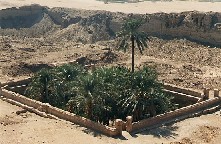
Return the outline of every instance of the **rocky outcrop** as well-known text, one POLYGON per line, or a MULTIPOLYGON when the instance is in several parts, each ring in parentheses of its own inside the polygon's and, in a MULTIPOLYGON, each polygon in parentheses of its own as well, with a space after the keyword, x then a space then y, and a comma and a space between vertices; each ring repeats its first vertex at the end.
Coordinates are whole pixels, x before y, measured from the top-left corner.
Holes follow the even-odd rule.
MULTIPOLYGON (((136 14, 134 17, 141 17, 147 20, 145 24, 143 25, 142 29, 151 35, 159 37, 168 38, 184 38, 210 45, 214 45, 221 46, 221 30, 219 24, 221 21, 221 13, 211 12, 205 13, 194 11, 178 13, 169 13, 171 14, 161 13, 141 15, 136 14)), ((72 24, 78 25, 78 31, 80 26, 82 28, 81 33, 86 33, 83 35, 91 35, 91 37, 82 41, 87 41, 94 42, 102 40, 107 40, 114 37, 116 32, 118 32, 124 20, 128 18, 128 14, 118 13, 112 13, 104 11, 99 11, 71 10, 59 10, 57 8, 49 10, 50 15, 55 19, 60 20, 59 23, 65 28, 72 24)))
POLYGON ((0 27, 4 29, 7 28, 27 28, 32 26, 40 21, 41 21, 42 17, 43 17, 45 12, 47 12, 47 7, 43 7, 38 5, 32 5, 30 6, 25 6, 18 8, 15 7, 11 8, 4 9, 0 11, 0 27))
POLYGON ((149 15, 149 20, 144 27, 144 30, 148 28, 147 32, 148 32, 152 35, 164 37, 169 38, 173 37, 180 38, 186 38, 191 40, 200 42, 206 44, 219 45, 220 47, 221 43, 221 29, 219 29, 216 25, 221 22, 221 14, 219 13, 212 12, 204 13, 193 11, 190 12, 176 13, 165 14, 165 13, 149 15))
MULTIPOLYGON (((54 8, 50 9, 46 7, 43 7, 35 5, 18 8, 13 8, 0 11, 0 33, 10 34, 9 29, 15 28, 19 29, 22 28, 22 30, 18 30, 20 35, 22 35, 23 31, 26 31, 25 35, 28 35, 28 31, 34 27, 36 28, 32 32, 32 37, 40 33, 52 39, 63 39, 70 40, 78 42, 87 43, 93 43, 100 41, 112 39, 115 37, 115 33, 119 31, 122 24, 128 17, 128 14, 120 13, 113 13, 105 11, 98 11, 82 10, 63 8, 54 8), (35 32, 37 29, 38 33, 35 32), (42 21, 44 22, 42 26, 42 21)), ((135 17, 141 17, 146 19, 146 23, 140 28, 149 34, 149 35, 166 38, 184 38, 210 45, 221 46, 221 13, 211 12, 204 13, 195 11, 188 11, 190 12, 174 13, 136 14, 132 15, 135 17)), ((13 36, 17 32, 13 31, 13 36)))

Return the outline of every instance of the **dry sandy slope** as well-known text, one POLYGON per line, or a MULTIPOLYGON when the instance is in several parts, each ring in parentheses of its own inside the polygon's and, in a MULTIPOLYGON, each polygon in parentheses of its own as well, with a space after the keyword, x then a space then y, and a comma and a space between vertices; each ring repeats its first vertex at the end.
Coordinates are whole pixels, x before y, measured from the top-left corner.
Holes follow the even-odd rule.
POLYGON ((207 12, 212 11, 217 12, 221 12, 221 2, 213 2, 215 3, 208 2, 204 2, 184 1, 162 2, 152 2, 148 1, 137 3, 113 3, 105 4, 102 2, 94 0, 0 0, 0 9, 3 9, 11 7, 17 7, 25 5, 35 4, 39 4, 43 6, 54 7, 59 7, 76 8, 80 9, 99 10, 105 10, 114 12, 135 13, 143 13, 143 14, 148 13, 167 12, 165 13, 175 12, 192 11, 194 10, 207 12))
MULTIPOLYGON (((221 60, 221 48, 208 48, 205 46, 188 41, 184 42, 189 46, 184 47, 183 40, 164 40, 156 38, 151 38, 151 42, 149 44, 149 48, 144 50, 144 55, 140 55, 138 51, 136 51, 136 58, 135 62, 137 66, 149 65, 155 68, 159 74, 159 78, 161 81, 185 87, 197 89, 203 89, 204 87, 215 88, 221 88, 221 70, 220 66, 221 60)), ((35 38, 18 39, 7 36, 9 37, 0 38, 0 81, 3 82, 9 81, 15 79, 31 76, 30 68, 34 67, 35 64, 46 64, 66 62, 75 60, 79 58, 87 57, 91 61, 99 67, 101 65, 122 65, 130 67, 131 63, 130 52, 125 53, 116 51, 111 52, 114 55, 108 58, 113 61, 108 62, 107 58, 102 60, 109 51, 104 48, 110 47, 98 44, 81 44, 70 41, 51 42, 54 44, 47 43, 47 40, 35 38)), ((99 42, 106 45, 107 42, 99 42)))
MULTIPOLYGON (((219 132, 221 128, 221 119, 220 114, 218 115, 213 114, 189 119, 165 127, 161 127, 150 131, 147 131, 131 136, 124 132, 125 137, 118 139, 108 138, 105 136, 94 133, 99 136, 93 137, 93 133, 86 134, 85 128, 79 127, 63 121, 58 121, 42 118, 33 114, 27 113, 20 115, 16 115, 15 112, 22 109, 1 101, 0 102, 0 144, 15 144, 19 142, 23 144, 36 143, 43 143, 43 142, 51 144, 70 143, 119 143, 132 144, 137 143, 141 144, 150 143, 169 143, 175 141, 180 141, 186 144, 195 143, 193 144, 204 143, 214 144, 220 142, 221 138, 221 134, 219 132), (6 122, 9 125, 4 126, 6 122), (10 137, 13 133, 13 138, 10 137)), ((146 49, 143 56, 137 55, 136 60, 137 65, 144 64, 156 66, 160 74, 161 79, 163 79, 174 82, 174 77, 178 84, 190 86, 189 83, 200 81, 199 85, 194 85, 196 86, 193 88, 202 87, 208 80, 214 88, 217 84, 220 88, 221 84, 217 79, 219 78, 217 71, 221 69, 218 67, 220 62, 209 58, 211 58, 216 53, 215 58, 219 58, 221 49, 210 49, 200 45, 187 41, 188 47, 185 48, 185 52, 182 51, 180 40, 163 41, 164 40, 156 39, 149 43, 149 49, 146 49), (210 69, 217 68, 214 72, 214 79, 211 80, 207 79, 203 80, 202 77, 207 73, 203 69, 205 66, 210 69), (199 57, 195 51, 206 54, 203 58, 199 57), (165 44, 160 47, 155 42, 160 41, 165 44), (171 50, 176 56, 170 57, 171 50), (185 53, 190 54, 187 57, 185 53), (194 73, 197 77, 193 77, 194 73), (215 66, 210 66, 212 64, 215 66)), ((106 47, 95 44, 77 44, 73 42, 58 42, 53 43, 53 46, 47 45, 46 41, 32 38, 26 39, 25 40, 8 37, 9 38, 0 39, 0 47, 2 47, 0 54, 0 71, 6 71, 15 76, 13 79, 16 79, 18 75, 24 76, 26 71, 20 67, 22 63, 30 64, 43 63, 49 63, 67 61, 73 60, 79 57, 87 56, 92 59, 100 59, 107 50, 102 49, 106 47), (40 47, 39 43, 43 43, 40 47)), ((130 57, 128 53, 124 54, 116 51, 118 61, 112 64, 116 64, 116 63, 130 66, 130 57)), ((0 80, 7 81, 11 77, 10 75, 6 76, 0 72, 0 80)))
MULTIPOLYGON (((132 144, 137 143, 141 144, 152 143, 160 144, 164 143, 168 144, 174 142, 173 144, 177 144, 178 140, 184 144, 197 144, 205 143, 212 144, 219 143, 221 139, 220 128, 221 130, 221 122, 220 111, 216 114, 207 115, 199 117, 187 119, 180 122, 148 131, 147 131, 131 136, 125 132, 123 137, 115 139, 104 136, 97 133, 90 132, 88 133, 87 129, 69 123, 64 121, 58 121, 42 118, 30 113, 25 113, 20 115, 16 115, 15 112, 22 109, 12 105, 11 105, 0 100, 0 144, 12 144, 23 143, 21 144, 44 143, 52 144, 71 143, 81 144, 89 143, 93 144, 106 143, 114 144, 115 143, 132 144), (13 133, 13 138, 10 137, 13 133), (93 136, 95 133, 96 137, 93 136)), ((67 61, 76 59, 77 57, 88 56, 88 58, 97 59, 102 56, 105 51, 103 46, 99 46, 95 44, 90 44, 86 45, 69 42, 63 43, 53 43, 53 49, 49 46, 38 46, 38 43, 45 42, 38 39, 15 40, 9 39, 11 48, 7 48, 3 40, 0 44, 3 48, 1 52, 0 70, 2 70, 9 66, 8 72, 16 75, 15 80, 18 74, 19 75, 23 76, 23 71, 15 66, 23 62, 30 63, 49 63, 67 61)), ((193 59, 186 60, 184 56, 178 54, 181 50, 175 47, 180 42, 176 40, 172 41, 163 41, 167 46, 170 45, 170 51, 172 51, 180 58, 172 57, 175 59, 171 61, 169 57, 168 49, 158 49, 152 41, 149 48, 145 50, 145 54, 149 54, 157 57, 141 56, 136 55, 136 61, 137 65, 141 64, 156 65, 161 77, 168 80, 179 77, 186 82, 190 79, 190 82, 194 82, 193 76, 193 72, 195 73, 202 70, 202 73, 197 74, 200 76, 197 80, 201 80, 201 76, 204 74, 202 67, 196 67, 193 63, 185 64, 185 61, 190 62, 199 62, 198 58, 195 53, 195 57, 189 56, 193 59)), ((114 62, 130 66, 130 57, 128 53, 124 54, 115 52, 120 58, 118 62, 114 62)), ((0 74, 0 80, 8 80, 10 77, 0 74)), ((197 51, 207 51, 211 49, 201 47, 203 48, 197 48, 197 51)), ((199 65, 211 65, 210 61, 204 61, 199 65)), ((191 46, 190 48, 186 49, 189 54, 194 53, 191 46)), ((211 54, 206 54, 204 58, 211 57, 211 54)), ((182 84, 182 82, 178 82, 178 86, 182 84)), ((215 84, 210 80, 214 87, 215 84)), ((196 44, 192 44, 194 47, 196 44)), ((213 50, 216 54, 216 50, 213 50)), ((219 62, 216 63, 218 66, 219 62)))

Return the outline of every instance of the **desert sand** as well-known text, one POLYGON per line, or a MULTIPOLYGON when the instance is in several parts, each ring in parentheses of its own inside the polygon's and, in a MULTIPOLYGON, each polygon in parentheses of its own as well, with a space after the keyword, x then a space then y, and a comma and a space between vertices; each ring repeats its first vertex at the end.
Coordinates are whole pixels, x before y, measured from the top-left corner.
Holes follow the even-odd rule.
POLYGON ((219 2, 208 2, 186 1, 174 1, 170 2, 164 1, 159 1, 155 2, 147 1, 136 3, 112 3, 104 4, 104 2, 93 0, 0 0, 0 9, 3 9, 11 7, 17 7, 25 5, 35 4, 39 4, 43 6, 54 7, 59 7, 76 8, 80 9, 97 10, 104 10, 114 12, 135 13, 143 13, 141 14, 150 13, 164 12, 167 13, 175 12, 192 11, 194 10, 206 12, 212 11, 217 12, 221 12, 221 3, 219 2))
POLYGON ((60 120, 55 120, 41 117, 32 113, 27 112, 23 113, 17 115, 16 112, 23 110, 16 106, 12 105, 0 100, 0 144, 43 144, 41 143, 49 144, 90 144, 156 144, 218 144, 221 140, 221 132, 220 134, 221 127, 220 123, 221 119, 220 113, 211 114, 193 118, 190 118, 179 122, 167 125, 154 129, 138 133, 138 134, 129 135, 128 133, 124 132, 122 137, 113 138, 107 137, 98 133, 85 128, 66 121, 60 120))
MULTIPOLYGON (((124 132, 122 137, 114 138, 110 138, 98 133, 77 125, 61 120, 55 120, 43 118, 39 116, 29 112, 22 113, 18 115, 15 113, 23 109, 0 100, 0 144, 40 144, 44 143, 51 144, 67 144, 71 143, 82 144, 119 144, 163 144, 218 144, 221 140, 221 120, 220 111, 215 113, 187 119, 176 123, 172 123, 158 128, 142 132, 132 135, 124 132)), ((187 41, 188 47, 183 52, 182 40, 175 40, 165 41, 161 39, 153 38, 143 56, 136 55, 136 65, 145 64, 156 67, 159 73, 159 79, 176 84, 182 80, 175 78, 183 76, 182 86, 200 89, 206 85, 212 87, 221 87, 220 76, 221 78, 221 70, 219 61, 221 50, 216 48, 212 50, 204 46, 191 42, 187 41), (171 59, 171 50, 175 54, 171 59), (201 53, 205 54, 203 58, 199 57, 201 53), (211 60, 211 55, 218 59, 211 60), (159 43, 162 47, 158 47, 159 43)), ((21 68, 26 64, 47 63, 47 64, 54 63, 65 62, 76 59, 80 57, 86 56, 91 59, 96 59, 97 55, 102 56, 107 53, 104 46, 96 44, 77 44, 73 42, 60 42, 52 41, 48 44, 46 40, 29 38, 23 40, 9 37, 0 37, 0 81, 4 82, 29 76, 29 72, 21 68)), ((32 4, 39 4, 50 7, 61 7, 78 8, 94 10, 100 10, 115 11, 129 13, 145 13, 168 12, 177 12, 197 10, 206 12, 210 11, 221 12, 221 3, 200 2, 184 2, 180 1, 170 2, 160 2, 120 3, 113 3, 105 4, 101 2, 93 0, 62 0, 58 1, 52 0, 0 0, 0 9, 15 7, 32 4)), ((130 66, 130 57, 129 53, 113 52, 117 56, 116 60, 118 64, 130 66)))

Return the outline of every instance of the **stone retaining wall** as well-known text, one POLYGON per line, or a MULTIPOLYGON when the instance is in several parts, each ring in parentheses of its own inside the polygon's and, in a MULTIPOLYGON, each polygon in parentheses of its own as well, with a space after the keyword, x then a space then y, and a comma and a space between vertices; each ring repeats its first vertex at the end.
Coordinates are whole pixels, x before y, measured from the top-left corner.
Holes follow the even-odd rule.
POLYGON ((200 98, 202 97, 202 93, 204 92, 197 91, 192 89, 187 88, 189 89, 181 87, 166 83, 164 83, 164 89, 171 91, 176 91, 174 92, 182 93, 188 95, 194 96, 200 98))
POLYGON ((33 108, 46 113, 46 114, 50 114, 62 119, 75 123, 88 128, 98 131, 106 135, 111 136, 117 136, 122 134, 122 120, 117 119, 115 123, 115 127, 111 127, 105 126, 101 124, 97 123, 83 117, 81 117, 72 113, 68 112, 52 106, 48 104, 42 103, 38 101, 30 99, 26 97, 16 93, 8 91, 9 90, 2 89, 0 95, 1 95, 6 98, 9 99, 16 101, 33 108))
POLYGON ((173 119, 177 119, 182 116, 186 116, 191 115, 194 113, 205 110, 216 105, 220 105, 221 103, 221 99, 220 97, 216 97, 212 99, 211 99, 185 107, 178 109, 174 111, 169 112, 164 114, 158 115, 155 117, 150 118, 142 120, 138 122, 131 123, 131 127, 129 123, 127 123, 127 127, 129 128, 126 128, 128 132, 132 133, 141 131, 150 127, 152 127, 161 124, 165 123, 172 120, 173 119))
POLYGON ((30 76, 29 78, 24 79, 10 82, 2 83, 2 88, 3 86, 5 90, 6 89, 20 94, 24 94, 25 90, 26 90, 27 86, 31 81, 31 80, 30 76))
POLYGON ((2 83, 1 85, 2 87, 7 86, 12 87, 22 85, 26 85, 30 83, 31 82, 31 78, 29 76, 28 78, 14 81, 2 83))
POLYGON ((172 96, 173 96, 172 102, 176 104, 179 104, 179 107, 183 107, 194 104, 202 100, 203 99, 195 96, 189 95, 182 93, 180 93, 175 91, 165 90, 167 89, 163 90, 168 94, 172 96))
MULTIPOLYGON (((164 90, 175 95, 180 98, 185 99, 191 101, 195 104, 172 111, 164 114, 158 115, 154 117, 142 120, 141 121, 132 123, 132 117, 127 117, 126 123, 119 119, 116 120, 114 127, 110 127, 97 123, 85 118, 69 112, 60 109, 52 106, 26 97, 14 92, 9 91, 0 87, 0 95, 1 95, 10 101, 16 101, 12 103, 21 103, 21 105, 27 105, 28 107, 27 109, 37 114, 47 117, 51 117, 55 116, 61 119, 67 120, 80 125, 100 132, 106 135, 111 136, 118 136, 122 134, 122 130, 126 130, 129 132, 137 132, 150 127, 156 126, 160 124, 165 123, 171 120, 176 119, 182 116, 186 116, 191 115, 200 111, 203 111, 213 106, 220 105, 221 101, 219 94, 219 90, 214 88, 214 98, 206 100, 207 101, 202 101, 203 97, 202 96, 206 96, 208 99, 208 93, 210 89, 204 89, 203 93, 195 91, 191 91, 190 89, 186 89, 169 84, 165 84, 165 88, 170 90, 164 90), (191 93, 193 95, 187 95, 191 93), (41 112, 36 112, 38 110, 41 112), (197 97, 200 95, 201 97, 197 97)), ((2 84, 2 86, 14 86, 29 83, 31 79, 26 79, 24 80, 16 81, 15 83, 11 82, 2 84)))

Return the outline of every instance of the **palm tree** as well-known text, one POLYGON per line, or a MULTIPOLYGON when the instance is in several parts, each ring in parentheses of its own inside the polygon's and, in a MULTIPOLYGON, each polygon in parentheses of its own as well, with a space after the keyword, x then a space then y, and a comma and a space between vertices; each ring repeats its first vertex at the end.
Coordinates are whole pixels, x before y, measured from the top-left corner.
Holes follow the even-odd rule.
POLYGON ((42 102, 48 102, 49 90, 49 84, 52 80, 53 78, 53 74, 48 70, 44 69, 42 70, 35 75, 36 76, 32 78, 32 81, 29 85, 25 92, 25 94, 31 98, 38 100, 42 102))
POLYGON ((76 64, 65 64, 56 68, 54 68, 57 73, 63 78, 64 78, 65 81, 72 81, 76 79, 80 74, 84 74, 85 72, 85 68, 84 70, 83 66, 76 64))
POLYGON ((95 121, 98 121, 101 111, 101 107, 103 103, 101 98, 99 94, 100 89, 98 89, 98 87, 99 81, 91 74, 87 74, 89 75, 79 77, 79 79, 75 82, 73 84, 73 90, 76 95, 76 96, 71 98, 67 104, 67 107, 68 111, 73 112, 77 114, 85 117, 95 121))
POLYGON ((75 96, 75 94, 72 90, 72 82, 73 84, 77 80, 79 75, 83 75, 85 74, 85 70, 82 66, 75 64, 67 64, 51 69, 43 69, 41 70, 37 73, 35 75, 32 79, 32 81, 27 88, 25 92, 28 98, 29 97, 40 101, 45 103, 49 103, 54 106, 56 106, 60 108, 64 108, 66 104, 69 100, 71 97, 75 96))
POLYGON ((90 119, 104 124, 107 125, 109 124, 109 120, 113 120, 116 118, 122 117, 120 108, 118 110, 117 104, 118 98, 120 94, 124 89, 126 87, 123 87, 127 81, 125 81, 126 76, 131 72, 125 68, 115 67, 108 68, 102 67, 97 69, 91 73, 88 73, 87 75, 79 77, 78 81, 74 83, 72 83, 73 90, 76 95, 76 96, 71 98, 67 104, 67 110, 90 119))
MULTIPOLYGON (((123 114, 125 115, 132 115, 135 122, 142 119, 148 116, 155 116, 156 114, 160 114, 165 112, 174 107, 171 103, 172 96, 166 95, 163 90, 162 84, 157 81, 157 75, 156 71, 148 67, 144 67, 142 70, 131 73, 132 81, 133 81, 132 85, 132 89, 124 90, 119 101, 119 106, 121 106, 121 111, 127 114, 123 114)), ((131 80, 130 77, 129 80, 131 80)))
POLYGON ((123 49, 125 53, 126 51, 129 47, 128 40, 132 41, 131 42, 132 54, 132 72, 134 72, 134 59, 135 51, 134 53, 135 45, 135 41, 136 43, 138 48, 141 54, 143 54, 143 51, 146 46, 147 48, 147 40, 149 40, 148 35, 144 32, 139 32, 138 30, 142 25, 144 21, 142 19, 138 19, 130 18, 123 24, 122 29, 117 35, 117 37, 119 37, 118 49, 123 49))

